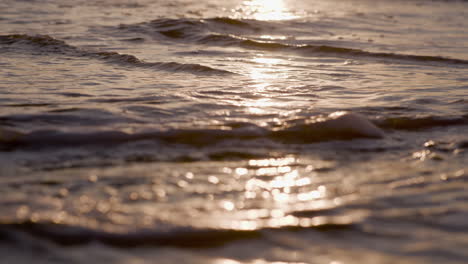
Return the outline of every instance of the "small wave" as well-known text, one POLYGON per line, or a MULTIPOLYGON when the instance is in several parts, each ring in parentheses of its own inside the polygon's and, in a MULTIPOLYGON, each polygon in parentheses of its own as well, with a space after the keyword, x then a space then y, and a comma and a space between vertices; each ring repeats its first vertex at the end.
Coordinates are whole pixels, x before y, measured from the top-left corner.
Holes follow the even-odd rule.
POLYGON ((391 117, 380 120, 375 123, 380 127, 384 129, 406 130, 413 131, 433 128, 436 127, 445 126, 468 125, 468 117, 458 117, 450 118, 446 117, 428 116, 423 117, 391 117))
POLYGON ((308 118, 286 121, 278 127, 269 128, 258 126, 252 123, 232 124, 225 124, 222 129, 176 129, 164 131, 155 131, 135 133, 131 134, 119 131, 104 131, 85 133, 62 132, 53 130, 35 131, 28 133, 21 133, 12 129, 0 128, 0 145, 10 147, 35 147, 44 148, 77 145, 109 145, 146 140, 151 140, 173 144, 182 144, 200 147, 213 145, 228 140, 239 140, 244 141, 260 139, 266 139, 287 144, 306 144, 336 140, 349 140, 361 138, 384 138, 386 129, 414 131, 444 126, 468 125, 467 117, 453 118, 431 117, 391 117, 371 122, 362 115, 348 112, 336 112, 329 115, 321 115, 308 118))
POLYGON ((426 62, 468 65, 468 61, 459 59, 455 59, 435 56, 409 55, 404 54, 371 52, 358 49, 354 49, 324 45, 297 45, 285 44, 277 42, 263 41, 254 40, 231 35, 222 35, 213 34, 199 38, 198 43, 204 44, 231 45, 236 45, 244 48, 271 51, 285 51, 298 52, 304 55, 330 55, 347 58, 354 58, 359 57, 366 58, 385 59, 420 62, 426 62))
POLYGON ((12 236, 12 230, 16 230, 28 233, 34 236, 49 240, 61 245, 66 246, 80 245, 95 242, 99 242, 110 246, 127 248, 145 246, 166 246, 184 248, 194 248, 217 247, 236 240, 260 238, 262 234, 256 230, 251 231, 207 229, 181 228, 168 232, 160 232, 148 230, 144 230, 127 233, 114 233, 89 229, 81 227, 61 225, 52 223, 36 223, 28 221, 22 223, 6 224, 0 225, 0 230, 3 230, 4 237, 12 236))
POLYGON ((175 62, 162 62, 158 63, 149 63, 152 67, 156 67, 161 69, 179 72, 203 73, 221 75, 230 75, 235 73, 228 71, 224 70, 216 69, 206 66, 198 64, 183 64, 175 62))
POLYGON ((205 22, 201 20, 187 19, 157 19, 146 23, 142 23, 134 25, 127 25, 123 24, 119 25, 119 29, 124 30, 135 32, 146 31, 148 26, 152 31, 156 28, 156 32, 166 37, 178 39, 187 38, 192 35, 203 30, 205 22))
POLYGON ((96 53, 91 53, 91 55, 104 60, 121 64, 127 64, 138 67, 152 68, 169 71, 176 72, 185 72, 194 73, 223 75, 228 74, 235 74, 229 71, 218 69, 213 68, 206 66, 198 64, 185 64, 174 62, 145 62, 132 55, 125 54, 121 54, 116 52, 94 52, 96 53))
POLYGON ((291 122, 284 128, 274 131, 269 136, 281 142, 304 143, 308 143, 333 140, 349 140, 357 138, 380 138, 384 137, 384 133, 381 129, 377 127, 363 116, 359 114, 344 112, 336 112, 326 116, 321 116, 308 119, 302 119, 291 122))
POLYGON ((357 57, 364 57, 386 59, 402 60, 424 62, 433 62, 440 63, 459 64, 468 65, 468 61, 464 60, 447 58, 443 57, 435 56, 413 55, 400 54, 392 53, 385 53, 371 52, 358 49, 354 49, 338 47, 323 45, 307 45, 295 47, 296 50, 307 52, 332 54, 357 57))
POLYGON ((6 104, 2 106, 11 107, 46 107, 53 106, 53 104, 45 103, 20 103, 16 104, 6 104))
MULTIPOLYGON (((158 28, 177 28, 186 27, 201 26, 205 23, 201 20, 199 20, 182 18, 180 19, 157 19, 153 20, 148 23, 149 24, 153 27, 158 28)), ((121 25, 121 27, 124 27, 128 25, 126 25, 121 25)), ((147 23, 142 23, 145 24, 147 23)))
MULTIPOLYGON (((123 248, 129 248, 145 246, 159 246, 183 248, 204 248, 219 247, 231 242, 240 240, 257 239, 262 238, 262 230, 268 230, 274 228, 268 228, 253 230, 213 229, 203 229, 192 227, 181 227, 168 231, 164 231, 142 230, 125 233, 107 232, 103 230, 95 230, 81 227, 58 224, 45 222, 45 223, 27 221, 19 223, 6 223, 0 224, 0 238, 7 239, 14 239, 14 231, 19 231, 27 233, 33 236, 49 240, 64 246, 72 246, 85 244, 93 242, 99 242, 111 246, 123 248)), ((326 231, 333 230, 348 229, 353 227, 353 223, 328 222, 330 223, 313 224, 310 226, 291 226, 282 227, 281 229, 292 231, 297 231, 302 229, 311 228, 317 231, 326 231)))
POLYGON ((237 19, 226 17, 215 17, 217 18, 206 19, 206 21, 223 24, 231 26, 239 27, 243 28, 247 28, 255 30, 260 30, 261 28, 252 24, 255 22, 259 23, 260 21, 245 20, 237 19))
POLYGON ((25 134, 7 129, 0 130, 0 144, 11 146, 53 147, 75 145, 97 145, 121 143, 144 140, 155 140, 175 144, 184 144, 198 146, 209 146, 227 140, 250 140, 264 138, 280 142, 296 144, 319 142, 333 140, 348 140, 356 138, 380 138, 384 136, 384 132, 361 115, 347 112, 337 112, 326 116, 319 116, 311 118, 291 121, 286 123, 281 128, 269 129, 249 123, 243 124, 225 124, 232 129, 185 129, 136 133, 132 134, 118 131, 104 131, 88 133, 75 133, 55 131, 37 131, 25 134))
MULTIPOLYGON (((226 17, 213 17, 215 18, 195 19, 182 18, 178 19, 159 19, 153 20, 148 23, 142 23, 138 25, 150 25, 152 28, 164 30, 173 30, 177 29, 181 30, 185 30, 189 29, 193 31, 199 31, 207 29, 212 31, 221 30, 225 30, 227 26, 233 29, 242 30, 259 31, 262 29, 270 28, 274 22, 267 22, 255 20, 242 19, 238 19, 226 17), (262 23, 267 23, 263 28, 262 27, 262 23)), ((130 25, 121 25, 121 27, 126 27, 130 25)))
POLYGON ((271 51, 292 50, 295 46, 280 43, 272 42, 257 41, 237 36, 233 35, 213 34, 208 34, 197 39, 197 43, 202 44, 220 45, 227 46, 239 46, 245 48, 271 51))
POLYGON ((65 41, 59 40, 47 35, 39 35, 33 36, 22 34, 14 34, 10 35, 0 35, 0 44, 5 45, 24 45, 40 47, 43 51, 66 52, 75 51, 79 50, 75 47, 67 44, 65 41))
MULTIPOLYGON (((216 18, 196 19, 190 19, 186 18, 176 19, 158 19, 148 22, 126 25, 119 25, 118 29, 152 35, 154 38, 154 33, 170 39, 185 41, 191 41, 208 44, 224 44, 220 40, 228 41, 231 36, 247 33, 248 34, 257 33, 263 30, 270 29, 275 26, 271 24, 275 22, 268 22, 253 20, 237 19, 225 17, 214 17, 216 18), (230 34, 225 32, 232 32, 230 34)), ((236 44, 235 41, 230 44, 236 44)))
POLYGON ((210 34, 213 41, 216 36, 228 36, 224 39, 228 39, 230 34, 226 34, 226 32, 231 32, 234 34, 251 33, 255 33, 265 29, 273 27, 272 22, 267 22, 252 20, 244 20, 225 17, 214 17, 216 18, 198 19, 190 19, 186 18, 176 19, 158 19, 148 22, 127 25, 123 24, 119 25, 119 29, 147 34, 157 33, 168 38, 188 40, 210 43, 210 34), (260 23, 271 23, 264 25, 260 23))
POLYGON ((349 59, 358 57, 367 58, 421 62, 468 65, 468 61, 464 60, 435 56, 430 56, 392 53, 374 52, 350 48, 325 45, 301 44, 284 43, 276 41, 264 41, 252 38, 246 38, 241 36, 249 33, 249 35, 265 31, 271 32, 278 22, 236 19, 223 17, 216 18, 202 19, 158 19, 150 22, 133 25, 122 25, 118 28, 146 34, 152 34, 157 33, 165 37, 179 41, 185 41, 208 45, 227 46, 236 46, 248 49, 253 49, 271 51, 284 51, 297 52, 305 56, 330 55, 349 59))
POLYGON ((195 40, 206 34, 208 32, 222 32, 231 31, 238 34, 241 33, 249 33, 262 31, 258 25, 259 21, 251 21, 222 17, 217 17, 215 18, 201 19, 197 20, 184 18, 180 19, 157 19, 146 23, 142 23, 134 25, 120 25, 118 29, 128 30, 134 32, 152 33, 156 32, 167 38, 189 40, 195 40))
POLYGON ((235 74, 225 70, 217 69, 198 64, 186 64, 174 62, 145 62, 132 55, 126 54, 122 54, 115 52, 99 52, 83 50, 76 47, 72 46, 61 40, 58 40, 46 35, 31 36, 27 35, 18 35, 6 35, 0 36, 0 44, 7 45, 25 45, 38 48, 43 52, 48 52, 56 54, 65 54, 71 56, 82 57, 84 56, 101 60, 110 63, 126 66, 149 68, 166 71, 175 72, 183 72, 195 74, 217 75, 235 74))

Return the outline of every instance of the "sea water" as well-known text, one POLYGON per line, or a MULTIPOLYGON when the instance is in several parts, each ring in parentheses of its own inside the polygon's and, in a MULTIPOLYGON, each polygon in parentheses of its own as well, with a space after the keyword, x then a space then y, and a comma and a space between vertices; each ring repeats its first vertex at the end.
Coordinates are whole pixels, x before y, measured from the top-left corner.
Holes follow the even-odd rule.
POLYGON ((1 0, 0 11, 0 263, 224 263, 468 263, 468 135, 468 1, 275 0, 193 1, 123 0, 75 1, 67 0, 1 0))

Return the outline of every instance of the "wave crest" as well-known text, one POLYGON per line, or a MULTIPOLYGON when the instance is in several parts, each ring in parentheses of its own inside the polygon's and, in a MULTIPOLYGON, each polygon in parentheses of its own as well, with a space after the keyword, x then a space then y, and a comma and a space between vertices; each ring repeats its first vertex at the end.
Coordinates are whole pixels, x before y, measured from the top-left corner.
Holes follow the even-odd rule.
POLYGON ((17 35, 6 35, 0 36, 0 44, 13 46, 18 45, 24 45, 35 48, 34 51, 38 49, 43 52, 58 54, 65 54, 69 56, 83 57, 83 56, 102 60, 106 62, 124 66, 128 66, 149 68, 166 71, 175 72, 180 72, 196 74, 213 75, 218 75, 235 74, 232 72, 198 64, 186 64, 174 62, 146 62, 139 59, 133 55, 125 54, 121 54, 116 52, 96 51, 83 50, 68 44, 65 41, 59 40, 47 35, 40 35, 34 36, 15 34, 17 35))
MULTIPOLYGON (((14 231, 20 231, 28 233, 34 236, 50 240, 64 246, 72 246, 85 244, 93 242, 98 242, 115 247, 128 248, 147 246, 165 246, 181 248, 197 248, 218 247, 237 240, 258 239, 262 237, 262 230, 268 230, 274 228, 266 228, 255 230, 213 229, 203 229, 192 227, 181 227, 168 231, 146 230, 142 230, 125 233, 119 233, 107 232, 103 230, 95 230, 82 227, 51 223, 46 222, 42 223, 26 221, 19 223, 6 223, 0 224, 0 238, 8 239, 9 238, 14 240, 14 231)), ((289 226, 283 227, 283 229, 291 231, 312 228, 317 231, 327 231, 353 228, 353 223, 341 223, 344 221, 329 219, 329 222, 317 224, 312 224, 309 226, 289 226)))
POLYGON ((0 45, 26 45, 40 48, 44 51, 62 52, 66 52, 79 51, 76 47, 69 45, 64 41, 56 39, 48 35, 38 35, 32 36, 24 34, 14 34, 10 35, 0 35, 0 45))
POLYGON ((360 138, 381 138, 385 136, 384 130, 398 130, 415 131, 443 126, 468 125, 468 120, 466 116, 453 118, 432 116, 422 117, 389 117, 372 121, 359 114, 347 112, 336 112, 329 115, 320 115, 312 117, 286 121, 278 127, 269 128, 258 126, 252 123, 244 123, 224 124, 222 128, 178 129, 163 131, 155 131, 135 133, 131 134, 119 131, 104 131, 85 133, 78 133, 54 131, 34 131, 30 133, 23 133, 7 128, 0 128, 0 145, 4 148, 9 149, 19 147, 55 147, 75 145, 110 145, 145 140, 153 140, 173 144, 183 144, 202 147, 209 146, 228 140, 238 140, 242 141, 260 139, 266 139, 287 144, 306 144, 336 140, 350 140, 360 138))
POLYGON ((305 56, 328 56, 343 57, 349 59, 358 57, 360 58, 394 60, 416 62, 444 63, 449 64, 468 65, 468 61, 443 57, 393 53, 374 52, 358 49, 327 45, 317 45, 306 43, 294 43, 278 41, 264 41, 251 36, 260 32, 270 32, 276 27, 279 22, 238 19, 223 17, 205 19, 159 19, 149 22, 132 25, 122 25, 118 28, 146 34, 150 34, 154 36, 155 33, 175 41, 182 41, 191 42, 199 44, 221 46, 235 46, 247 49, 252 49, 270 51, 286 51, 299 53, 305 56), (243 37, 246 35, 250 37, 243 37))
MULTIPOLYGON (((330 115, 292 121, 287 123, 279 129, 269 129, 248 123, 243 125, 235 124, 225 124, 232 129, 181 129, 175 130, 146 132, 130 134, 118 131, 106 131, 90 133, 66 133, 58 131, 39 131, 23 134, 15 132, 17 136, 0 138, 0 142, 6 145, 46 147, 89 144, 94 145, 111 144, 145 140, 156 140, 173 144, 184 144, 198 146, 208 146, 226 140, 250 140, 264 138, 280 142, 296 144, 320 142, 332 140, 348 140, 356 138, 380 138, 384 136, 384 132, 361 115, 347 112, 337 112, 330 115)), ((8 131, 8 135, 13 135, 13 131, 8 131)))
POLYGON ((443 126, 468 125, 468 117, 455 117, 451 118, 447 117, 427 116, 422 117, 392 117, 381 120, 376 122, 378 126, 385 129, 406 130, 413 131, 433 128, 436 127, 443 126))

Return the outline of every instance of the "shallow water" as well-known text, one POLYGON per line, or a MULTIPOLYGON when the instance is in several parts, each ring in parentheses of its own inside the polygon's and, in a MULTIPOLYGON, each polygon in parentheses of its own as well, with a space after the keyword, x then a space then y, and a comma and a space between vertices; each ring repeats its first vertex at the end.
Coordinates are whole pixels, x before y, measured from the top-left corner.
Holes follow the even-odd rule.
POLYGON ((151 1, 147 0, 123 1, 5 1, 0 2, 0 209, 0 263, 227 263, 464 263, 468 261, 467 189, 468 105, 468 29, 466 1, 298 1, 151 1))

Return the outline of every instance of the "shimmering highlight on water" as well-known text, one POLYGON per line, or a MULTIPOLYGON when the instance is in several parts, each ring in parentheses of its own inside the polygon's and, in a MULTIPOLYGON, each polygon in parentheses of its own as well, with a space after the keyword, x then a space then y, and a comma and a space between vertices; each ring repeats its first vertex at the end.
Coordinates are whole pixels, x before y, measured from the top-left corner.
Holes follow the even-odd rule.
POLYGON ((51 0, 43 1, 0 1, 0 209, 0 253, 5 263, 184 263, 467 263, 467 148, 468 110, 467 103, 468 74, 466 1, 306 1, 302 0, 194 1, 85 1, 51 0))

